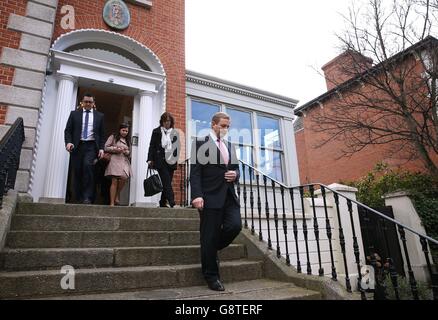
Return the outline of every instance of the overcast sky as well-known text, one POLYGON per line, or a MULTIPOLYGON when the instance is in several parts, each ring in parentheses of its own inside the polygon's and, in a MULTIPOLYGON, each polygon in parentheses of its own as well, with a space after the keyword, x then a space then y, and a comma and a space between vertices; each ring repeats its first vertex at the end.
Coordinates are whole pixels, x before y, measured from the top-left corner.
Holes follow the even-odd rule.
POLYGON ((344 28, 344 23, 339 13, 346 13, 351 0, 310 0, 304 1, 282 0, 186 0, 186 69, 195 71, 297 99, 300 105, 318 96, 326 91, 325 80, 314 68, 320 70, 321 66, 339 54, 338 44, 335 34, 344 28))

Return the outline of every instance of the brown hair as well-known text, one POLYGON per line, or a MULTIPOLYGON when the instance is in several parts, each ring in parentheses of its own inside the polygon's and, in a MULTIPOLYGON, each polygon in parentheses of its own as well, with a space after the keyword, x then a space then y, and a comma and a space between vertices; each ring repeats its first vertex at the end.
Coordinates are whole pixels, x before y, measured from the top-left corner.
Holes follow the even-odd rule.
POLYGON ((169 119, 171 122, 170 128, 174 128, 174 125, 175 121, 173 116, 169 112, 165 112, 161 115, 160 120, 160 126, 163 126, 165 121, 169 119))
POLYGON ((212 122, 215 124, 219 123, 220 119, 226 119, 230 120, 230 116, 227 114, 223 112, 218 112, 214 114, 212 118, 212 122))

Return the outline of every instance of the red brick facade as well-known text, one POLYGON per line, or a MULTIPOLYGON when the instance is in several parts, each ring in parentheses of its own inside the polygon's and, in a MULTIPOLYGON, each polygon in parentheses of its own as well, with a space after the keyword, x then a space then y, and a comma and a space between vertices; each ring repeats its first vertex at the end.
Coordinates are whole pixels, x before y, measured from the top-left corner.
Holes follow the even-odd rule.
MULTIPOLYGON (((4 0, 0 2, 0 56, 2 53, 2 48, 7 47, 17 49, 19 46, 21 35, 21 33, 7 29, 8 21, 10 14, 25 15, 26 5, 27 1, 23 0, 4 0)), ((7 85, 11 85, 12 83, 14 72, 14 68, 8 67, 9 66, 0 65, 0 84, 7 85)), ((6 106, 0 106, 0 125, 5 123, 6 110, 6 106)))
MULTIPOLYGON (((126 3, 130 11, 131 17, 131 22, 128 28, 118 33, 132 38, 138 41, 150 49, 157 55, 164 67, 167 79, 166 109, 175 116, 175 127, 185 132, 186 126, 185 113, 186 109, 185 104, 185 6, 184 1, 165 0, 153 1, 153 6, 149 9, 130 3, 126 3)), ((72 5, 75 10, 75 30, 89 28, 111 30, 104 22, 102 16, 102 11, 106 1, 102 0, 87 1, 77 0, 60 0, 58 6, 53 41, 63 34, 73 30, 65 30, 61 28, 61 20, 63 16, 61 12, 62 5, 72 5)), ((173 184, 177 203, 180 199, 180 173, 178 169, 174 176, 173 184)))
MULTIPOLYGON (((130 11, 131 19, 129 27, 122 31, 116 31, 107 26, 103 20, 102 13, 106 0, 94 0, 90 1, 74 0, 59 0, 56 13, 52 43, 61 35, 79 29, 99 29, 113 31, 129 37, 143 44, 156 54, 163 65, 166 75, 166 109, 175 116, 175 127, 185 132, 186 128, 185 108, 185 2, 181 0, 152 0, 152 7, 148 8, 126 2, 130 11), (62 29, 61 20, 68 13, 61 13, 63 6, 72 6, 74 10, 75 24, 74 29, 62 29)), ((11 13, 25 17, 28 1, 22 0, 5 0, 0 2, 0 56, 2 48, 19 49, 22 33, 10 30, 7 27, 11 13)), ((11 86, 14 75, 14 69, 0 64, 0 84, 11 86)), ((7 105, 0 105, 0 124, 4 124, 7 111, 7 105)), ((175 190, 179 190, 180 175, 178 171, 174 178, 175 190)), ((179 195, 176 196, 179 202, 179 195)))
MULTIPOLYGON (((184 1, 161 0, 159 1, 153 1, 153 6, 149 9, 140 6, 126 3, 130 10, 131 18, 131 22, 129 27, 119 33, 135 39, 150 49, 158 56, 164 67, 167 78, 167 108, 175 117, 176 122, 175 126, 185 131, 185 66, 184 1)), ((109 30, 113 31, 104 22, 102 16, 103 7, 106 1, 102 0, 87 1, 75 0, 60 0, 59 2, 53 38, 55 41, 60 35, 73 30, 65 30, 61 28, 61 20, 63 16, 60 12, 63 5, 69 5, 73 6, 75 10, 75 30, 89 28, 109 30)))
MULTIPOLYGON (((355 97, 352 92, 360 92, 365 96, 371 92, 370 88, 360 83, 351 85, 349 89, 341 90, 341 99, 335 91, 317 103, 318 98, 304 109, 303 123, 304 129, 295 133, 301 183, 314 183, 318 182, 326 184, 357 180, 373 169, 378 162, 385 162, 394 168, 401 168, 413 171, 426 171, 425 164, 419 159, 408 161, 404 148, 396 153, 392 152, 400 142, 378 145, 370 145, 348 157, 341 157, 341 150, 346 148, 345 142, 335 139, 322 146, 319 146, 324 138, 328 137, 327 133, 315 131, 315 120, 320 113, 328 115, 335 110, 339 112, 349 112, 347 102, 342 110, 336 108, 339 104, 339 99, 346 101, 354 101, 355 97)), ((408 59, 403 62, 412 65, 414 70, 415 79, 407 79, 414 81, 423 71, 421 62, 414 59, 408 59)), ((329 77, 340 76, 339 82, 347 80, 339 71, 342 67, 331 65, 327 70, 329 77)), ((370 111, 364 107, 362 115, 374 119, 379 117, 379 113, 370 111)), ((436 154, 430 154, 433 162, 438 163, 438 158, 436 154)), ((328 89, 334 88, 327 82, 328 89)), ((339 90, 336 86, 333 91, 339 90)), ((332 62, 336 60, 342 61, 336 58, 332 62)))

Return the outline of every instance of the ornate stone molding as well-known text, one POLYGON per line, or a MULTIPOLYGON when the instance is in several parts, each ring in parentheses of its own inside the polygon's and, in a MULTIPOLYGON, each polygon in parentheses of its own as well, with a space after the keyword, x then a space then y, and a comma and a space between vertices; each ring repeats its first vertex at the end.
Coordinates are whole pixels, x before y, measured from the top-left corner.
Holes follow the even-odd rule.
POLYGON ((288 107, 293 109, 297 105, 298 101, 293 99, 257 89, 234 83, 224 80, 204 75, 199 74, 191 71, 186 72, 186 81, 221 90, 233 93, 276 104, 288 107))

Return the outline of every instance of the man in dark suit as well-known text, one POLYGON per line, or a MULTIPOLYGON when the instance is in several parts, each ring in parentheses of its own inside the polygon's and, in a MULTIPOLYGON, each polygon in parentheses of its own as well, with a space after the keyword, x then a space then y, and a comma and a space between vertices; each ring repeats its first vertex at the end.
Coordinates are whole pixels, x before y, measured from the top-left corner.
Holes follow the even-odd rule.
POLYGON ((85 94, 81 102, 82 108, 71 112, 64 131, 65 137, 66 150, 71 153, 71 157, 74 174, 74 188, 77 201, 89 204, 93 202, 95 194, 94 167, 97 156, 100 160, 104 153, 104 146, 105 142, 104 135, 104 115, 94 109, 95 105, 94 96, 91 94, 85 94))
POLYGON ((219 269, 218 251, 228 246, 240 232, 242 227, 240 212, 240 203, 235 190, 235 183, 239 178, 239 167, 234 146, 222 138, 227 134, 230 123, 230 117, 224 113, 217 113, 213 116, 211 124, 212 130, 209 135, 193 144, 192 148, 190 180, 192 204, 200 212, 200 231, 201 253, 202 273, 210 289, 223 292, 225 289, 220 280, 219 269))

